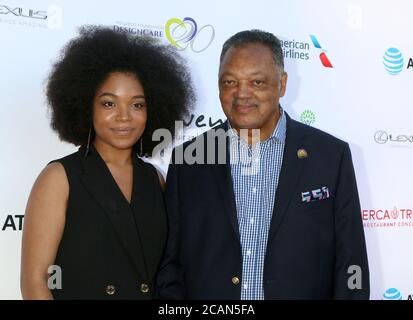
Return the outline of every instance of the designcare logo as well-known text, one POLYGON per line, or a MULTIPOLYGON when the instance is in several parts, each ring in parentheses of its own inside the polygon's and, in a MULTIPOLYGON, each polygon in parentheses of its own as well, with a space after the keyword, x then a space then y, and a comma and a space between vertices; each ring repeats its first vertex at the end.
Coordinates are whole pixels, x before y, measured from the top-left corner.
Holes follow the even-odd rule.
POLYGON ((310 38, 315 48, 319 49, 322 52, 319 54, 319 58, 323 66, 327 68, 333 68, 333 66, 326 54, 327 51, 322 48, 318 40, 315 35, 310 35, 310 38))
POLYGON ((141 36, 162 39, 164 38, 164 31, 162 26, 153 25, 121 21, 117 21, 113 26, 113 30, 117 32, 123 32, 135 36, 141 36))
MULTIPOLYGON (((404 68, 404 64, 405 60, 403 54, 398 48, 394 47, 390 47, 384 52, 383 59, 383 63, 384 67, 388 74, 393 76, 398 75, 402 72, 404 68)), ((409 58, 406 69, 408 69, 413 68, 413 58, 409 58)))
POLYGON ((188 48, 195 53, 200 53, 204 51, 209 48, 215 37, 215 30, 213 26, 209 24, 203 26, 199 28, 197 23, 194 18, 188 17, 183 18, 185 19, 176 18, 172 18, 167 21, 165 25, 165 36, 168 41, 173 45, 180 50, 185 50, 188 48))
POLYGON ((392 228, 413 227, 413 210, 410 208, 397 208, 396 206, 391 209, 363 209, 361 213, 364 228, 392 228))

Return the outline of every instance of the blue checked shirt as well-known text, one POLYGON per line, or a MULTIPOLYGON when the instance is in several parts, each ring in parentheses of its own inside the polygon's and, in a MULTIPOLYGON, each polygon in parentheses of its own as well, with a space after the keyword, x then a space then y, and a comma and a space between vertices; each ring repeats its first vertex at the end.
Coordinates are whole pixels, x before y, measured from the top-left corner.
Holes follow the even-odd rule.
POLYGON ((241 300, 264 300, 263 277, 264 261, 269 231, 282 162, 284 150, 286 133, 286 115, 280 107, 281 115, 277 125, 270 138, 257 144, 253 147, 249 146, 245 141, 240 138, 236 131, 229 126, 231 171, 235 196, 243 259, 241 300))

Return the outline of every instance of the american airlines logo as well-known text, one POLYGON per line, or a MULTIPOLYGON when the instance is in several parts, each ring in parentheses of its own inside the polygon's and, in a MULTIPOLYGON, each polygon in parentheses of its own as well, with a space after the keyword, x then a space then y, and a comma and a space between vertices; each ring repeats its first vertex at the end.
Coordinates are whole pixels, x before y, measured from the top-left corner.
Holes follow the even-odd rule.
POLYGON ((310 35, 310 38, 315 48, 319 49, 321 52, 319 56, 321 62, 324 67, 329 68, 333 68, 333 66, 326 54, 327 51, 322 48, 318 40, 315 36, 316 35, 310 35))

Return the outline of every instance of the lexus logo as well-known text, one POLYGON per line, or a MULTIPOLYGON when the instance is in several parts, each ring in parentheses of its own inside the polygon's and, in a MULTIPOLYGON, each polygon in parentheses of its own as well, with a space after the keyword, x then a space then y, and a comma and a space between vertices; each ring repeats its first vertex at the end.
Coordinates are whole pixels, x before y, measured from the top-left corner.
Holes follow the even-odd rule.
POLYGON ((374 138, 376 143, 380 144, 384 144, 388 142, 401 143, 413 143, 413 135, 403 135, 405 134, 397 135, 389 134, 385 131, 380 130, 375 133, 374 138))
POLYGON ((43 11, 39 10, 29 9, 19 7, 13 8, 15 7, 9 7, 5 5, 0 5, 0 14, 5 15, 9 15, 7 14, 13 15, 17 17, 23 17, 28 18, 39 19, 43 20, 47 19, 47 11, 43 11))
POLYGON ((388 134, 384 131, 377 131, 374 136, 375 141, 380 144, 383 144, 387 142, 388 140, 388 134))

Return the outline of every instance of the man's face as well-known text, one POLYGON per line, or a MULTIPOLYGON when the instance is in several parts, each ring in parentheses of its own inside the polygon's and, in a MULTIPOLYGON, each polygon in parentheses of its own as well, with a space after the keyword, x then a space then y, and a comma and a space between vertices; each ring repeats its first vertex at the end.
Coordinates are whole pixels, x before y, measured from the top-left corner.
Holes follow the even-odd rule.
POLYGON ((278 121, 280 115, 278 106, 280 97, 284 96, 287 80, 287 74, 280 72, 279 68, 275 63, 271 49, 264 45, 259 43, 251 43, 237 47, 230 47, 224 56, 221 63, 219 71, 219 83, 220 99, 223 110, 230 122, 232 127, 236 129, 260 129, 261 139, 269 137, 273 131, 278 121))

